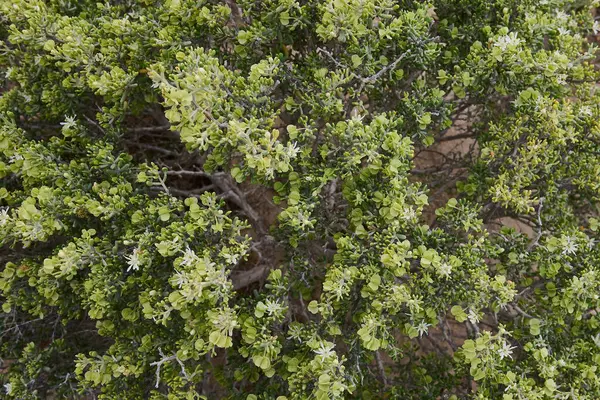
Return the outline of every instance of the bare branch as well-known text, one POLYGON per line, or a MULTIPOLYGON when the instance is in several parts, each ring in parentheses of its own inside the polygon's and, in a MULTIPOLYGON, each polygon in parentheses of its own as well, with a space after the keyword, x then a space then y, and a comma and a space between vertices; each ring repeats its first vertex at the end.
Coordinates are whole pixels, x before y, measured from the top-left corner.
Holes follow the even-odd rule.
POLYGON ((237 187, 236 185, 232 183, 228 174, 224 173, 217 173, 210 176, 210 178, 219 189, 223 192, 221 196, 223 198, 231 201, 241 209, 250 221, 257 234, 262 236, 266 235, 267 231, 259 215, 246 200, 245 197, 237 187))
POLYGON ((449 332, 449 328, 447 320, 442 318, 438 316, 438 320, 439 320, 442 333, 446 342, 449 344, 453 351, 456 351, 458 347, 455 343, 451 340, 449 332))
POLYGON ((231 276, 232 281, 234 290, 239 290, 261 280, 266 274, 269 268, 266 264, 261 264, 249 270, 241 272, 231 276))

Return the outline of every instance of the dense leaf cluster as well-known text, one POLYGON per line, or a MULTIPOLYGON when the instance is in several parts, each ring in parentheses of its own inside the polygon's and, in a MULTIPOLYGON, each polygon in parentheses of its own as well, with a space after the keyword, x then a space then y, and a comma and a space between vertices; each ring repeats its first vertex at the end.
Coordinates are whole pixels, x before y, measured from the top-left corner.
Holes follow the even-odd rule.
POLYGON ((600 222, 600 93, 597 86, 595 0, 435 0, 423 2, 382 0, 132 0, 97 2, 86 0, 0 0, 0 183, 0 379, 3 398, 257 399, 600 399, 600 222))

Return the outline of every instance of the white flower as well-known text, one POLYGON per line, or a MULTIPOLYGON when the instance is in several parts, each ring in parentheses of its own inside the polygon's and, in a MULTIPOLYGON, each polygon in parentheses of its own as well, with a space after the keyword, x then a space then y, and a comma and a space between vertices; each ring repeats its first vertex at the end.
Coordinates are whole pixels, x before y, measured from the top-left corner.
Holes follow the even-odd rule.
POLYGON ((510 346, 510 344, 506 342, 504 342, 502 348, 499 349, 498 352, 500 359, 504 359, 504 358, 508 357, 512 359, 512 351, 515 347, 514 346, 510 346))
POLYGON ((596 346, 600 348, 600 333, 599 333, 597 334, 595 335, 597 336, 592 336, 592 339, 596 345, 596 346))
POLYGON ((180 265, 184 266, 188 266, 192 264, 196 259, 197 261, 197 257, 194 251, 188 246, 187 246, 184 252, 182 260, 180 264, 180 265))
POLYGON ((578 245, 575 241, 575 238, 573 238, 569 236, 568 236, 564 239, 563 244, 564 246, 562 254, 572 254, 576 253, 578 249, 578 245))
POLYGON ((65 121, 66 122, 61 122, 60 125, 62 125, 62 129, 67 130, 69 130, 75 127, 77 123, 77 122, 74 116, 66 116, 65 121))
POLYGON ((428 332, 428 327, 432 325, 423 321, 420 323, 415 328, 421 337, 423 334, 428 332))
POLYGON ((480 319, 479 315, 474 311, 471 309, 470 309, 468 314, 468 318, 471 323, 474 324, 475 324, 479 323, 480 319))
POLYGON ((297 142, 292 142, 287 148, 287 155, 290 159, 294 159, 298 154, 300 152, 300 148, 298 147, 297 142))
POLYGON ((417 214, 415 210, 411 207, 405 207, 403 210, 403 216, 405 220, 413 221, 416 217, 417 219, 417 214))
POLYGON ((443 262, 439 267, 437 273, 438 271, 438 274, 444 277, 449 277, 452 271, 452 267, 450 264, 443 262))
POLYGON ((8 383, 4 385, 4 387, 6 391, 7 395, 11 395, 12 393, 12 384, 10 383, 8 383))
POLYGON ((596 20, 593 25, 592 28, 594 34, 598 34, 600 31, 600 21, 596 20))
POLYGON ((318 355, 321 356, 323 359, 328 358, 332 355, 336 354, 335 353, 332 349, 336 346, 333 343, 325 341, 320 344, 319 349, 313 351, 318 355))
POLYGON ((540 336, 534 340, 534 343, 536 347, 547 347, 547 343, 546 343, 544 338, 540 336))
POLYGON ((176 271, 175 278, 174 280, 176 285, 181 289, 183 285, 188 283, 188 280, 187 275, 184 274, 180 271, 176 271))
POLYGON ((567 29, 562 27, 559 27, 558 30, 559 35, 564 36, 571 34, 569 33, 571 32, 567 29))
POLYGON ((141 263, 140 256, 141 249, 137 246, 133 251, 131 255, 125 257, 127 261, 128 266, 127 272, 128 272, 133 269, 133 270, 138 271, 141 263))
POLYGON ((284 307, 276 301, 267 300, 266 302, 267 310, 268 314, 271 315, 284 311, 284 307))
POLYGON ((411 313, 417 313, 421 311, 422 309, 421 302, 422 301, 418 298, 411 297, 405 301, 411 313))
POLYGON ((44 229, 42 224, 38 221, 36 221, 31 228, 30 237, 37 240, 38 239, 43 237, 44 233, 44 229))
POLYGON ((580 108, 580 114, 587 117, 592 116, 592 110, 590 106, 583 106, 581 107, 580 108))
POLYGON ((547 112, 545 105, 544 99, 541 97, 537 97, 535 101, 535 109, 536 111, 540 111, 541 113, 546 114, 547 112))
POLYGON ((307 226, 312 227, 312 222, 309 217, 305 215, 301 212, 298 213, 298 218, 302 229, 305 229, 307 226))
POLYGON ((513 49, 523 42, 522 40, 517 37, 517 33, 513 32, 512 32, 507 35, 506 35, 499 37, 494 45, 497 47, 499 47, 502 51, 506 51, 508 49, 513 49))
POLYGON ((557 11, 556 13, 556 17, 557 19, 562 21, 568 19, 569 16, 563 11, 557 11))
POLYGON ((23 155, 19 154, 16 154, 10 157, 9 158, 9 162, 14 163, 15 161, 19 161, 24 159, 23 155))
POLYGON ((8 214, 9 209, 8 208, 2 208, 4 209, 0 210, 0 226, 1 226, 5 225, 9 218, 10 218, 8 214))
POLYGON ((240 257, 239 254, 235 254, 235 253, 232 254, 228 253, 224 253, 223 256, 226 262, 232 265, 238 264, 237 263, 240 257))

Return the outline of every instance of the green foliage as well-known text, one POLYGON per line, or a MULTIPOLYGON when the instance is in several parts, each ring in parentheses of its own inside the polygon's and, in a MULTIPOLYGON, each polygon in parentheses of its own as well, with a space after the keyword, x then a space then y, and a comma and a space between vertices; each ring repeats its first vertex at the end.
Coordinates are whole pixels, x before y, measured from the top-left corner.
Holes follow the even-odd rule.
POLYGON ((598 224, 600 193, 600 100, 594 38, 600 27, 593 17, 595 2, 568 0, 460 0, 417 2, 384 0, 138 1, 0 0, 2 87, 0 102, 0 363, 0 380, 5 398, 250 399, 569 399, 600 399, 600 254, 598 224))

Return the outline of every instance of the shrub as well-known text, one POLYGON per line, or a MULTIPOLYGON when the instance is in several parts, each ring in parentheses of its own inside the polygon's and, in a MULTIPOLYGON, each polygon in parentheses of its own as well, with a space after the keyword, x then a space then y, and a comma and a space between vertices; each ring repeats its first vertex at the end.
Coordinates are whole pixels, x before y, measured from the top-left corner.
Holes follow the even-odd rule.
POLYGON ((382 0, 138 1, 0 0, 3 78, 0 105, 0 293, 3 312, 0 316, 0 378, 6 398, 247 399, 592 399, 600 399, 600 260, 598 211, 600 193, 600 96, 597 87, 594 2, 574 0, 454 0, 419 2, 382 0))

